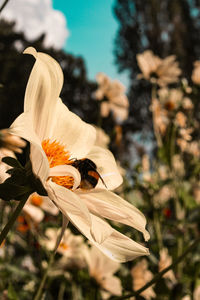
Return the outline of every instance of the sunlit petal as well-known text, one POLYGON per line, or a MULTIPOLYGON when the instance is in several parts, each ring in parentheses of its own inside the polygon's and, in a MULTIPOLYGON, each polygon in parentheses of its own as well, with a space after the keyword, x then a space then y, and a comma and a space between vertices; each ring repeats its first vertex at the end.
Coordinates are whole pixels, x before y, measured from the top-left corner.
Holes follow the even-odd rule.
MULTIPOLYGON (((87 158, 91 159, 97 166, 97 169, 106 185, 106 187, 110 190, 112 190, 116 188, 120 185, 121 185, 123 180, 121 176, 117 167, 116 162, 113 155, 109 150, 96 146, 94 146, 89 153, 88 152, 87 158)), ((100 179, 99 182, 98 186, 102 186, 102 183, 100 179)))
POLYGON ((59 98, 54 109, 55 118, 52 121, 54 125, 49 137, 53 140, 55 139, 60 141, 65 146, 67 151, 71 153, 72 158, 84 158, 91 149, 95 142, 96 136, 96 132, 94 127, 84 122, 76 115, 68 110, 66 106, 62 102, 59 98))
POLYGON ((105 218, 125 224, 133 227, 142 232, 146 241, 151 237, 145 228, 146 224, 146 220, 143 214, 136 208, 128 202, 124 200, 120 197, 112 192, 105 190, 98 190, 94 189, 87 192, 87 193, 82 190, 76 191, 79 195, 85 202, 89 210, 96 215, 100 215, 105 218))
POLYGON ((52 168, 50 168, 49 176, 70 176, 74 178, 74 180, 73 189, 77 189, 80 184, 81 178, 80 174, 77 169, 70 165, 60 165, 52 168))
POLYGON ((25 96, 24 111, 26 112, 30 112, 32 116, 33 127, 37 134, 40 138, 42 140, 46 138, 51 130, 52 123, 52 119, 54 115, 54 111, 55 105, 58 100, 63 83, 63 74, 61 69, 59 65, 53 58, 46 54, 38 52, 33 48, 29 47, 23 52, 26 54, 30 54, 34 56, 36 60, 34 66, 30 75, 26 90, 25 96))
POLYGON ((50 180, 49 179, 46 185, 46 188, 49 196, 64 215, 68 218, 68 214, 73 215, 79 218, 84 219, 86 224, 90 227, 91 225, 91 218, 88 210, 87 207, 74 192, 56 184, 50 180))
MULTIPOLYGON (((149 255, 149 250, 141 245, 135 242, 129 238, 115 230, 113 230, 112 234, 103 242, 100 244, 96 242, 95 241, 91 234, 91 229, 88 225, 83 218, 79 218, 78 216, 68 214, 71 222, 96 246, 106 255, 112 259, 119 262, 124 262, 135 259, 136 257, 145 255, 149 255)), ((94 219, 100 219, 96 216, 92 216, 92 220, 94 223, 94 219)))

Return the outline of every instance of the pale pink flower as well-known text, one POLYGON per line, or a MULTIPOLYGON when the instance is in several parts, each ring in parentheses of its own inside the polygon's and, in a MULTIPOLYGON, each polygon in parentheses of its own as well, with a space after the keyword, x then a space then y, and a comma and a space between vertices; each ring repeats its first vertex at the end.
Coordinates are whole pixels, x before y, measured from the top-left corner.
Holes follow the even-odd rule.
POLYGON ((177 126, 182 127, 186 127, 187 119, 187 118, 184 113, 183 113, 179 111, 176 115, 175 118, 175 124, 176 122, 177 126))
POLYGON ((194 108, 194 106, 190 98, 186 97, 184 97, 182 104, 183 108, 187 110, 190 110, 194 108))
MULTIPOLYGON (((168 249, 166 248, 162 248, 164 249, 160 250, 160 258, 158 266, 159 272, 163 270, 169 266, 170 264, 171 266, 172 260, 171 256, 169 256, 168 251, 168 249)), ((171 283, 176 283, 177 281, 175 277, 174 272, 171 270, 170 270, 162 276, 167 279, 168 279, 173 282, 171 283)))
POLYGON ((128 112, 129 104, 128 99, 125 93, 126 88, 125 87, 122 83, 117 80, 113 80, 113 81, 107 76, 103 73, 98 73, 96 77, 99 87, 94 94, 94 95, 97 100, 102 100, 105 96, 108 100, 101 103, 101 113, 102 117, 106 117, 108 116, 111 111, 116 121, 119 122, 124 121, 128 116, 128 112))
POLYGON ((158 172, 159 178, 164 181, 165 180, 169 177, 169 172, 168 168, 164 165, 159 165, 158 172))
POLYGON ((200 204, 200 182, 198 185, 194 187, 193 192, 194 198, 197 204, 200 204))
POLYGON ((161 64, 158 67, 156 72, 158 76, 158 80, 157 81, 158 85, 163 86, 165 86, 169 84, 178 82, 180 74, 181 74, 181 70, 179 67, 179 66, 178 62, 174 61, 176 60, 176 56, 175 55, 171 55, 162 60, 161 64))
POLYGON ((122 178, 117 168, 115 160, 111 152, 101 147, 95 146, 96 132, 92 126, 84 122, 77 116, 68 110, 59 97, 63 82, 63 74, 61 69, 57 62, 48 55, 38 52, 33 48, 27 48, 24 53, 33 55, 36 59, 35 63, 28 82, 25 95, 24 112, 14 122, 11 127, 12 132, 30 142, 30 158, 32 165, 33 172, 40 180, 47 192, 50 200, 57 206, 64 216, 65 220, 69 220, 95 245, 103 252, 114 260, 122 262, 123 261, 131 260, 138 256, 150 254, 148 249, 137 243, 132 240, 111 227, 104 219, 105 218, 131 226, 137 229, 143 233, 145 240, 149 239, 149 233, 145 230, 146 220, 142 213, 129 203, 110 191, 118 187, 122 182, 122 178), (96 165, 99 173, 105 182, 106 188, 100 179, 97 185, 94 189, 87 190, 79 188, 81 180, 81 175, 77 168, 73 167, 72 162, 75 159, 83 159, 85 158, 92 160, 96 165))
MULTIPOLYGON (((140 68, 142 72, 143 77, 148 80, 150 79, 152 73, 156 73, 156 72, 158 68, 161 63, 161 59, 158 56, 154 55, 152 51, 151 50, 147 50, 140 54, 137 54, 137 61, 140 68)), ((141 79, 141 74, 140 77, 141 79)))
POLYGON ((30 196, 23 209, 24 212, 29 215, 34 222, 39 223, 42 221, 45 215, 45 212, 55 216, 58 215, 59 211, 59 210, 51 200, 47 197, 41 196, 36 193, 35 193, 31 195, 30 196))
MULTIPOLYGON (((140 289, 142 287, 149 281, 153 278, 153 276, 152 272, 148 270, 147 260, 143 259, 135 265, 131 270, 131 274, 133 279, 133 290, 136 291, 140 289)), ((143 297, 148 300, 155 297, 156 295, 154 291, 152 286, 151 286, 141 293, 142 297, 143 297)))
POLYGON ((120 266, 120 264, 110 259, 99 251, 95 246, 90 247, 92 248, 86 250, 85 252, 85 256, 87 264, 89 269, 89 273, 91 277, 95 278, 95 279, 102 289, 106 291, 108 293, 102 293, 102 298, 105 299, 109 298, 109 296, 113 295, 120 296, 122 292, 122 288, 120 280, 117 276, 114 276, 114 272, 115 273, 119 270, 120 266))
POLYGON ((146 154, 144 154, 142 158, 141 164, 142 166, 142 172, 143 180, 148 181, 152 180, 151 179, 150 165, 149 156, 146 154))
POLYGON ((200 143, 197 141, 193 141, 187 144, 187 146, 186 151, 195 157, 198 158, 200 157, 200 143))
POLYGON ((177 109, 180 104, 183 97, 183 94, 181 90, 177 89, 169 89, 165 87, 158 90, 158 92, 159 98, 164 108, 168 111, 172 111, 176 109, 177 109))
POLYGON ((195 300, 199 300, 200 298, 200 285, 198 285, 195 289, 193 293, 193 299, 195 300))
MULTIPOLYGON (((85 261, 84 254, 86 247, 83 237, 79 235, 76 235, 72 234, 70 230, 66 229, 57 249, 57 252, 61 254, 64 258, 58 263, 61 264, 63 263, 66 267, 69 266, 75 266, 80 267, 80 268, 85 266, 85 261)), ((44 237, 39 239, 40 244, 48 250, 53 251, 55 247, 60 230, 56 228, 50 228, 46 229, 45 234, 46 238, 44 237)))
POLYGON ((200 84, 200 61, 195 61, 194 63, 194 67, 191 79, 192 79, 193 82, 198 85, 200 84))
POLYGON ((152 103, 151 107, 150 107, 153 113, 153 117, 154 127, 163 135, 165 134, 167 127, 169 123, 168 113, 166 109, 163 108, 159 100, 155 98, 153 100, 152 98, 152 103))
POLYGON ((175 193, 173 188, 169 185, 164 185, 154 197, 154 203, 156 207, 159 207, 160 205, 164 205, 169 199, 173 197, 175 193))
POLYGON ((143 54, 138 54, 137 57, 138 64, 142 72, 143 77, 140 75, 137 77, 140 78, 144 77, 146 80, 150 80, 152 83, 156 83, 162 87, 172 83, 178 82, 178 78, 181 73, 181 71, 179 67, 177 62, 175 61, 176 57, 174 55, 166 57, 165 59, 161 59, 161 58, 153 54, 152 50, 147 50, 142 53, 143 54))
POLYGON ((178 154, 177 154, 173 156, 172 161, 172 165, 175 172, 178 176, 184 176, 185 172, 185 169, 183 160, 182 160, 180 155, 178 154))
POLYGON ((191 133, 193 132, 193 128, 181 128, 179 131, 180 134, 182 138, 186 141, 191 141, 192 139, 191 133))
POLYGON ((186 151, 188 147, 188 143, 185 139, 181 138, 177 138, 177 144, 180 148, 182 152, 186 151))

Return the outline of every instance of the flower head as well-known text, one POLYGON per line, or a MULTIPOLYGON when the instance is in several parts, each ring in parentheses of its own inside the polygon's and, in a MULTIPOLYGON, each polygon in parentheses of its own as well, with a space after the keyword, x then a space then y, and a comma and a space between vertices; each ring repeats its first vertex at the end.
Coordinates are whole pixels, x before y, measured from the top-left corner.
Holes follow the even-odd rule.
POLYGON ((152 50, 147 50, 142 53, 137 55, 137 58, 138 64, 142 72, 143 73, 138 76, 140 78, 146 78, 144 79, 149 80, 153 83, 157 83, 159 86, 163 87, 168 85, 169 84, 174 83, 178 81, 178 78, 181 73, 181 71, 179 67, 177 62, 175 61, 176 57, 173 55, 169 56, 164 59, 162 59, 159 57, 153 54, 152 50))
MULTIPOLYGON (((131 273, 133 280, 133 290, 136 291, 146 284, 149 281, 153 278, 153 276, 152 272, 148 270, 148 266, 146 260, 144 259, 139 262, 132 268, 131 273)), ((144 298, 148 300, 155 297, 156 296, 152 286, 151 286, 141 293, 141 294, 144 298)))
POLYGON ((102 100, 105 96, 108 100, 101 103, 101 113, 102 117, 107 117, 111 111, 116 121, 119 122, 126 120, 128 116, 128 112, 129 104, 127 96, 125 94, 125 87, 120 81, 116 80, 112 80, 107 76, 103 73, 98 73, 96 77, 99 86, 94 95, 97 100, 102 100))
MULTIPOLYGON (((133 259, 138 256, 149 254, 148 249, 115 230, 103 219, 106 218, 134 227, 143 233, 145 240, 149 239, 149 235, 145 228, 146 222, 145 218, 141 212, 124 200, 110 191, 119 186, 122 182, 122 178, 119 172, 114 158, 111 152, 107 150, 95 145, 96 133, 94 128, 90 125, 84 122, 64 105, 59 97, 63 82, 63 73, 58 63, 48 55, 38 52, 33 48, 27 48, 24 53, 33 55, 36 59, 35 63, 28 82, 25 95, 24 112, 14 122, 11 127, 12 132, 22 137, 30 142, 30 157, 33 172, 40 180, 47 192, 49 198, 59 209, 62 213, 65 219, 70 221, 94 244, 102 251, 116 261, 125 261, 133 259), (73 164, 75 161, 86 158, 91 160, 96 167, 106 186, 106 188, 100 179, 94 189, 81 189, 82 174, 73 164)), ((89 174, 94 176, 94 172, 89 174)))

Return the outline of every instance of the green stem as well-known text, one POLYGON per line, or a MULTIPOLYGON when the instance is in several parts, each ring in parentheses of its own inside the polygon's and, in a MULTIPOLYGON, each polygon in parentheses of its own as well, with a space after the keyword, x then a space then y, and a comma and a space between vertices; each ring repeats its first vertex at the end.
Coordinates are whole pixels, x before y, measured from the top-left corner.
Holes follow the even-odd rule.
POLYGON ((163 247, 162 236, 161 231, 159 219, 158 213, 154 208, 153 218, 155 231, 158 243, 159 249, 160 251, 163 247))
POLYGON ((13 225, 17 218, 21 212, 21 211, 23 208, 27 200, 28 199, 23 199, 25 200, 21 200, 17 206, 11 217, 8 222, 5 226, 0 235, 0 246, 6 237, 9 231, 13 225))
POLYGON ((41 299, 41 295, 45 284, 46 282, 47 276, 48 278, 48 273, 54 261, 55 253, 57 252, 53 251, 50 256, 49 262, 42 279, 40 283, 39 289, 38 290, 34 298, 34 300, 39 300, 41 299))
POLYGON ((9 0, 5 0, 1 7, 0 8, 0 14, 4 8, 7 4, 9 0))
POLYGON ((141 288, 140 289, 136 291, 123 296, 117 297, 113 297, 112 300, 118 300, 127 299, 133 296, 137 296, 143 292, 145 290, 151 286, 155 283, 166 273, 171 269, 173 268, 183 260, 187 254, 191 252, 199 243, 200 242, 200 238, 199 236, 183 253, 183 254, 178 257, 173 263, 163 270, 155 275, 151 281, 150 281, 141 288))
MULTIPOLYGON (((153 125, 154 133, 156 138, 157 144, 159 148, 162 147, 163 143, 162 144, 162 139, 160 134, 159 129, 156 125, 156 119, 155 114, 153 109, 152 111, 153 125)), ((153 100, 157 98, 156 91, 156 87, 154 84, 152 87, 152 96, 151 94, 152 100, 153 100)))

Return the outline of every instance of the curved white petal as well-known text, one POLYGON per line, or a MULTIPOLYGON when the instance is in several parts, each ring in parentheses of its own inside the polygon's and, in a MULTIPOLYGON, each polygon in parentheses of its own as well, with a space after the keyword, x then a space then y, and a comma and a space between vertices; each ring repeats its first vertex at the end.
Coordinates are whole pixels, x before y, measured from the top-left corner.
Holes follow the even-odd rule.
POLYGON ((99 244, 103 243, 112 233, 113 232, 113 228, 106 222, 102 219, 101 218, 97 218, 91 214, 92 224, 92 226, 90 232, 93 239, 99 244))
POLYGON ((98 277, 100 278, 112 276, 120 267, 120 264, 117 262, 112 260, 102 253, 97 247, 93 245, 88 251, 85 251, 85 256, 88 266, 89 264, 90 272, 92 273, 94 272, 95 274, 98 273, 98 277))
POLYGON ((33 205, 29 203, 26 203, 23 209, 23 211, 29 215, 32 219, 34 221, 37 223, 39 223, 43 220, 44 216, 44 213, 40 208, 33 205))
POLYGON ((46 189, 50 198, 51 199, 52 199, 55 204, 66 217, 70 218, 67 216, 72 215, 78 218, 83 219, 87 226, 91 227, 91 218, 88 210, 87 207, 83 201, 81 201, 79 197, 73 192, 64 187, 60 186, 56 184, 50 180, 48 180, 46 185, 46 189))
POLYGON ((27 113, 22 113, 12 124, 10 128, 10 132, 16 135, 21 137, 30 142, 30 156, 32 164, 33 171, 42 181, 43 182, 47 179, 49 171, 49 165, 48 160, 42 148, 40 139, 38 137, 34 131, 32 125, 31 118, 31 114, 27 113))
POLYGON ((52 128, 51 132, 48 137, 53 140, 57 140, 65 145, 66 150, 71 154, 72 158, 84 158, 91 149, 95 142, 96 136, 96 131, 94 127, 81 120, 77 115, 69 111, 65 105, 64 105, 60 99, 59 98, 54 109, 54 118, 52 122, 52 128))
MULTIPOLYGON (((124 262, 135 259, 136 257, 145 255, 149 255, 149 250, 141 245, 135 242, 129 238, 124 235, 113 229, 112 235, 108 236, 106 240, 100 244, 96 242, 95 241, 91 234, 91 229, 88 225, 83 218, 79 218, 78 216, 70 214, 68 214, 70 220, 79 230, 81 232, 97 247, 106 255, 112 259, 118 262, 124 262)), ((98 223, 98 217, 93 215, 92 220, 93 224, 95 218, 97 223, 98 223)))
POLYGON ((23 52, 26 54, 30 54, 34 56, 36 60, 29 78, 25 94, 24 112, 30 112, 32 116, 33 126, 34 129, 42 141, 47 136, 51 129, 52 121, 54 114, 55 105, 58 100, 63 83, 63 74, 61 69, 59 65, 53 58, 46 54, 38 52, 34 48, 30 47, 23 52))
POLYGON ((73 189, 77 189, 78 188, 80 184, 81 178, 79 171, 77 169, 70 165, 61 165, 50 168, 49 176, 70 176, 74 178, 74 182, 73 189))
MULTIPOLYGON (((109 190, 112 190, 116 188, 120 185, 121 185, 123 181, 122 177, 119 172, 116 162, 112 153, 108 150, 97 146, 93 146, 93 147, 89 153, 87 154, 87 158, 91 159, 97 166, 97 169, 99 173, 103 179, 106 185, 109 190)), ((98 187, 102 186, 102 183, 100 179, 98 185, 98 187)))
POLYGON ((136 229, 143 233, 146 242, 150 237, 149 233, 145 228, 146 224, 146 220, 143 214, 136 208, 128 202, 123 199, 114 193, 107 190, 94 189, 86 192, 79 190, 77 192, 82 200, 85 202, 89 210, 96 215, 100 215, 105 218, 125 224, 131 226, 136 229))

